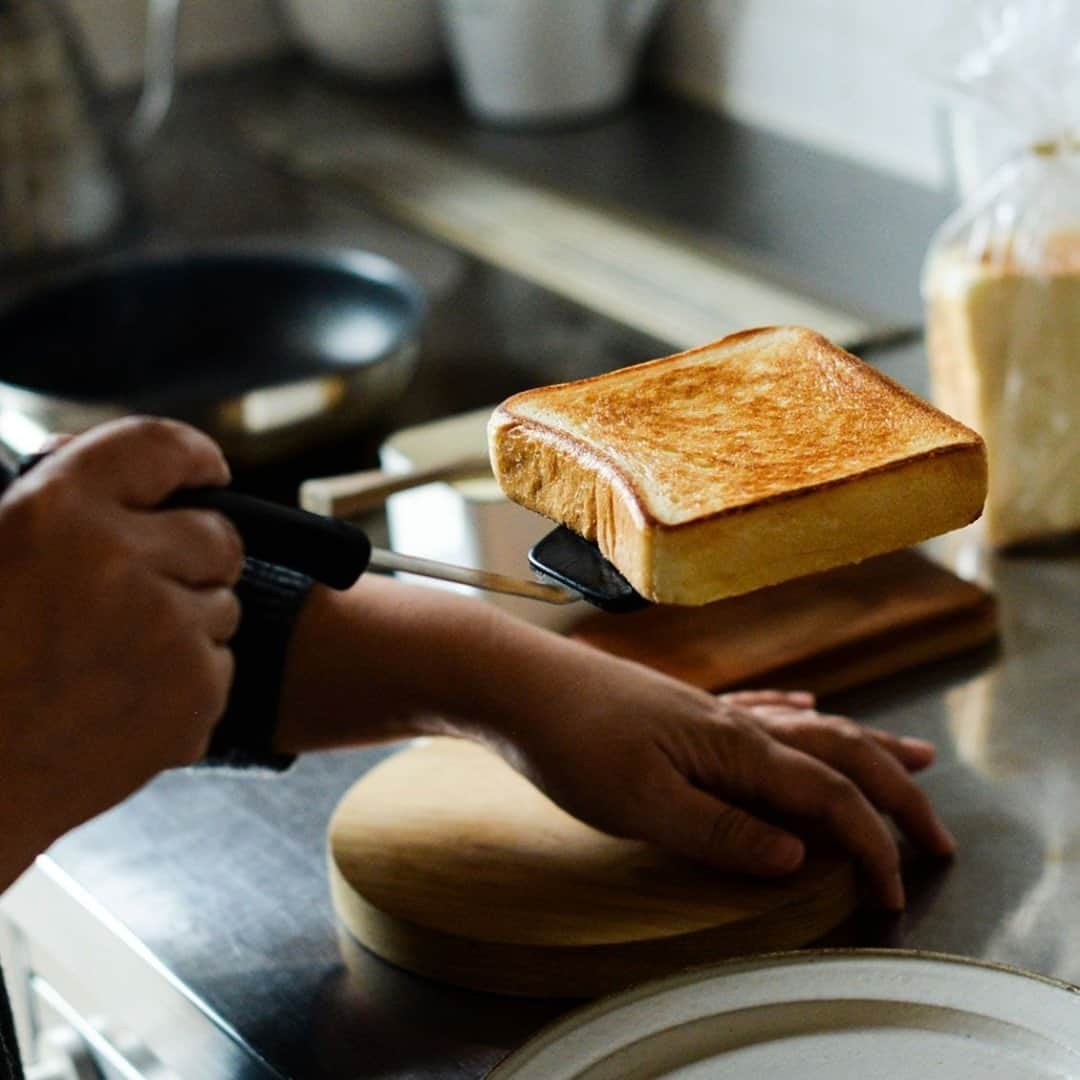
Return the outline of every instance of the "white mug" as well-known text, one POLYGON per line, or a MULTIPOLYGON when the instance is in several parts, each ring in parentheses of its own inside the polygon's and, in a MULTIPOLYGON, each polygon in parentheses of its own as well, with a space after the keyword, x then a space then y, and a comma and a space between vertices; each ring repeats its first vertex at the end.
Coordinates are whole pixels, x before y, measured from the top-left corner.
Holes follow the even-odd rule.
POLYGON ((643 46, 665 0, 442 0, 442 10, 451 54, 468 109, 483 120, 515 124, 543 124, 580 118, 614 109, 628 97, 643 46))

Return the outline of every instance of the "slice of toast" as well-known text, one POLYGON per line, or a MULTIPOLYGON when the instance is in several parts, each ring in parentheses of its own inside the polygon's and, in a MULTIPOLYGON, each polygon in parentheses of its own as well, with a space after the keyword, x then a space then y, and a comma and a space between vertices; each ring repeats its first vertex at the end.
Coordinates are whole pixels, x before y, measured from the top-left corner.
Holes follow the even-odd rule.
POLYGON ((700 348, 583 380, 534 389, 512 396, 495 410, 488 427, 491 458, 497 482, 510 498, 590 538, 642 595, 654 602, 697 605, 901 548, 977 519, 986 493, 986 453, 980 436, 816 333, 799 327, 771 327, 741 332, 700 348))

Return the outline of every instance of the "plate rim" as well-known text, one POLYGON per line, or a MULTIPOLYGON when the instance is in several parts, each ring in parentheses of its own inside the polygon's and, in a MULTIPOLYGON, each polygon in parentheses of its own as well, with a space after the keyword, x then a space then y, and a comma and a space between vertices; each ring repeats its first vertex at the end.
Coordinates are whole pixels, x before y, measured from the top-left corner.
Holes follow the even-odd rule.
POLYGON ((514 1080, 510 1069, 518 1067, 515 1059, 560 1032, 568 1034, 587 1024, 593 1015, 602 1016, 628 1003, 738 969, 754 969, 762 965, 794 960, 802 963, 821 958, 846 959, 920 960, 999 972, 1040 983, 1075 996, 1080 1008, 1080 985, 1004 962, 933 950, 878 947, 828 947, 776 951, 731 958, 677 972, 655 979, 644 981, 574 1008, 536 1031, 526 1041, 503 1057, 486 1075, 486 1080, 514 1080))

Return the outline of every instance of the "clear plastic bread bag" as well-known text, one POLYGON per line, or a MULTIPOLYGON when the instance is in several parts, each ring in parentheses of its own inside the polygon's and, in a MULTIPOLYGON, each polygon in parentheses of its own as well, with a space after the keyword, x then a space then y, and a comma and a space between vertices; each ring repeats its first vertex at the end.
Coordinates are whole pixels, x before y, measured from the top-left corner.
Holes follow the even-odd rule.
POLYGON ((935 235, 924 268, 922 285, 927 311, 927 337, 933 394, 939 406, 978 431, 987 443, 991 484, 982 526, 986 541, 998 548, 1080 532, 1080 0, 983 0, 955 5, 936 45, 933 68, 967 99, 969 112, 997 142, 998 161, 935 235))

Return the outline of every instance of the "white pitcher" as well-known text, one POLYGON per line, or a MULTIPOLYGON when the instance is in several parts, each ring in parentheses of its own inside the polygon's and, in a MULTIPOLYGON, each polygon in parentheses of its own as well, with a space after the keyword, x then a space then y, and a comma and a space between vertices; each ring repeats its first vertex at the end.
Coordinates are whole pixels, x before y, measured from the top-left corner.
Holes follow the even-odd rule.
POLYGON ((623 103, 629 94, 646 38, 665 0, 442 0, 442 10, 452 57, 467 107, 481 120, 510 124, 548 124, 578 119, 611 110, 623 103))

